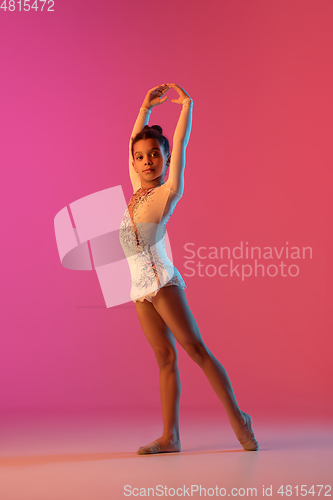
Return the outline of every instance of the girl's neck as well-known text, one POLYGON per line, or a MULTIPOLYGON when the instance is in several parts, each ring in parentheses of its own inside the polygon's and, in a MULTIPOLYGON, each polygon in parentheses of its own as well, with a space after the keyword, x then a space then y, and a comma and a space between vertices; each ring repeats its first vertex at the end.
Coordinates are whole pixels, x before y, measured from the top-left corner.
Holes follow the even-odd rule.
POLYGON ((141 189, 143 190, 147 190, 152 188, 162 186, 160 185, 164 184, 164 180, 160 179, 158 179, 154 182, 153 180, 151 184, 148 184, 142 185, 142 181, 141 184, 141 189))

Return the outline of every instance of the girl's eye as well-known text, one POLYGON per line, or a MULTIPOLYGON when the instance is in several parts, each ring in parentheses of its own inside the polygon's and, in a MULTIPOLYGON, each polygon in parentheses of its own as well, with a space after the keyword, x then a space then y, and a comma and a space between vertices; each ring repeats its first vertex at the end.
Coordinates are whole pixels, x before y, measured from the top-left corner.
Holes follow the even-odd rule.
POLYGON ((151 154, 153 155, 157 155, 159 154, 155 152, 153 153, 151 154))

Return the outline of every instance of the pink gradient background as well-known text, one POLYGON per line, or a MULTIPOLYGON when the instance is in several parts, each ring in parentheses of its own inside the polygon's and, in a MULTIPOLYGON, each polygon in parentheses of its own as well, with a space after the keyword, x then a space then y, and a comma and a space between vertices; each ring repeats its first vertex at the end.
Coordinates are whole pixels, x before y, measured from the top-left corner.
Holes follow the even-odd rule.
MULTIPOLYGON (((331 1, 253 1, 117 2, 73 0, 55 3, 55 12, 1 12, 1 71, 2 271, 1 290, 0 409, 105 408, 125 409, 159 407, 158 371, 154 355, 142 332, 132 302, 107 310, 95 272, 69 271, 61 266, 52 223, 57 212, 72 202, 97 191, 121 184, 128 202, 132 192, 128 171, 128 138, 147 89, 172 80, 185 88, 194 100, 193 130, 187 152, 185 193, 167 227, 175 264, 187 282, 186 296, 207 345, 227 369, 241 408, 253 414, 280 413, 283 418, 293 415, 332 416, 332 316, 331 312, 332 190, 333 33, 332 28, 333 5, 331 1), (300 273, 294 278, 186 277, 184 244, 191 242, 198 246, 238 246, 242 240, 253 246, 311 246, 314 258, 299 261, 300 273)), ((201 371, 179 347, 182 408, 220 408, 220 403, 201 371)), ((160 123, 171 140, 180 110, 171 101, 153 110, 150 124, 160 123)))

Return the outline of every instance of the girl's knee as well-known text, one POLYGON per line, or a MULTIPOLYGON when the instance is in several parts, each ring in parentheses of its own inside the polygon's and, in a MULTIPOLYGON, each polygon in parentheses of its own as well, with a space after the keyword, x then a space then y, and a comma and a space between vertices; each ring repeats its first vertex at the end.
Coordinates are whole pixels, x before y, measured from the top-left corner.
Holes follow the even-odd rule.
POLYGON ((200 367, 209 355, 209 351, 208 349, 203 342, 196 342, 192 343, 188 343, 184 345, 183 346, 183 347, 187 353, 191 358, 194 362, 195 361, 200 367))
POLYGON ((167 348, 165 349, 163 348, 159 349, 155 349, 154 351, 156 360, 160 369, 163 368, 168 367, 173 368, 176 366, 178 357, 177 352, 173 349, 167 348))

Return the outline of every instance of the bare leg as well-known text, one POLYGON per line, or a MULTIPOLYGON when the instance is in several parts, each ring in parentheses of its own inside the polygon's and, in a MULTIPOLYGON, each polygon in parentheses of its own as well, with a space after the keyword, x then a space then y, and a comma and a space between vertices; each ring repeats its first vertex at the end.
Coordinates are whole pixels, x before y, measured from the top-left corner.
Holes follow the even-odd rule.
POLYGON ((170 330, 151 303, 146 300, 142 302, 136 302, 135 305, 141 327, 147 339, 154 351, 159 368, 159 376, 161 403, 163 422, 163 435, 156 440, 162 446, 176 443, 180 441, 179 434, 179 404, 181 389, 178 367, 178 356, 175 344, 175 340, 170 330))
POLYGON ((169 328, 180 345, 186 350, 189 355, 202 369, 215 392, 222 403, 226 411, 232 427, 238 439, 244 441, 249 440, 249 432, 246 426, 246 421, 239 407, 230 381, 226 371, 220 362, 216 359, 208 348, 203 342, 200 331, 187 302, 185 292, 179 286, 171 285, 162 288, 152 300, 156 310, 169 328))

